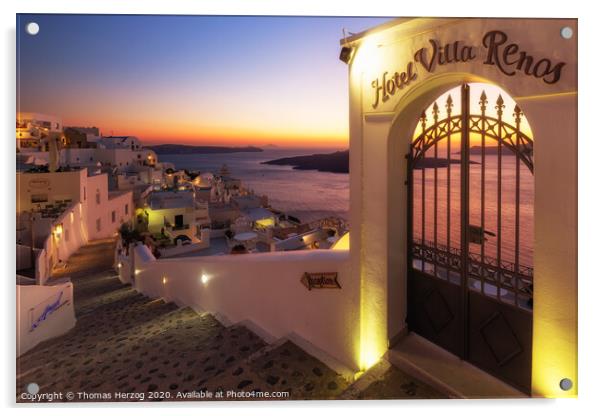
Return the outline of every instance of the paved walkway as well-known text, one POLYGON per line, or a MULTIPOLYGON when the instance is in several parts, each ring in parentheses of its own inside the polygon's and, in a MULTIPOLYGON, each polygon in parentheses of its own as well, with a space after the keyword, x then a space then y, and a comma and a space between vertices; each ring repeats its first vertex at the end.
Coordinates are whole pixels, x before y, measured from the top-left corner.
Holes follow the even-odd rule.
POLYGON ((358 389, 328 367, 289 341, 272 347, 244 326, 236 325, 225 327, 209 314, 199 314, 189 308, 179 308, 174 304, 148 298, 120 282, 111 266, 113 253, 113 241, 103 241, 84 247, 70 259, 66 269, 56 276, 68 275, 72 277, 77 322, 75 327, 65 335, 42 343, 17 360, 17 401, 23 401, 20 396, 31 382, 39 385, 39 393, 63 392, 63 401, 67 401, 66 392, 75 393, 74 401, 101 401, 110 397, 110 401, 136 401, 143 393, 146 400, 197 400, 318 399, 441 398, 440 393, 393 368, 389 368, 371 379, 366 388, 358 389), (267 393, 277 397, 261 397, 267 393), (87 396, 77 394, 84 391, 87 396))

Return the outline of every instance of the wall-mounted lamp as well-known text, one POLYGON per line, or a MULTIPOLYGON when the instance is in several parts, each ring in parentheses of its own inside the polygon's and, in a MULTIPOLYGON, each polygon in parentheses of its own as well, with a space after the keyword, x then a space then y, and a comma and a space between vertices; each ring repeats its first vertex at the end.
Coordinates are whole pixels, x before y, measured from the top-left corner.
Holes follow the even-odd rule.
POLYGON ((353 47, 349 46, 347 39, 348 39, 348 35, 353 33, 347 33, 347 29, 343 28, 343 34, 344 44, 340 52, 339 59, 346 64, 349 64, 351 60, 353 55, 354 49, 353 47))
POLYGON ((351 60, 353 53, 353 48, 349 46, 343 46, 340 52, 339 59, 346 64, 348 64, 351 60))

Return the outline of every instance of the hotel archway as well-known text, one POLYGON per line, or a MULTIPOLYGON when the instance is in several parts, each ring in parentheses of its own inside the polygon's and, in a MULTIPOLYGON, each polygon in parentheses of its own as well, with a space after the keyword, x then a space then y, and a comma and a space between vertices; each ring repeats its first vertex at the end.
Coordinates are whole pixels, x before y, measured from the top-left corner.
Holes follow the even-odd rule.
MULTIPOLYGON (((532 396, 576 396, 577 389, 577 21, 568 19, 416 19, 401 19, 340 41, 349 54, 351 223, 350 241, 352 280, 360 283, 360 329, 359 366, 364 370, 405 339, 408 332, 418 333, 458 356, 532 396), (442 94, 454 89, 475 85, 490 84, 512 100, 496 103, 498 95, 485 97, 492 115, 490 123, 476 117, 482 112, 477 103, 482 92, 477 88, 466 100, 471 106, 464 119, 462 100, 452 100, 455 107, 462 107, 453 134, 466 137, 466 144, 455 157, 461 160, 470 158, 474 137, 496 129, 500 149, 514 147, 516 190, 524 171, 532 170, 533 201, 515 199, 513 230, 518 231, 524 203, 530 202, 534 216, 532 262, 521 257, 524 247, 512 236, 516 261, 499 268, 504 259, 484 261, 486 245, 473 239, 472 201, 459 190, 463 204, 459 214, 459 250, 456 254, 458 281, 450 284, 449 271, 454 260, 449 250, 428 250, 408 236, 412 227, 408 215, 411 202, 407 188, 415 183, 407 175, 418 170, 407 168, 412 161, 412 143, 423 112, 433 125, 431 104, 437 99, 440 120, 447 117, 442 94), (423 280, 411 276, 418 260, 423 275, 425 263, 434 268, 423 280), (527 119, 530 127, 525 142, 519 125, 527 119), (496 106, 502 109, 504 122, 495 127, 496 106), (446 331, 453 332, 454 346, 444 340, 446 331), (571 389, 560 388, 564 378, 572 381, 571 389), (473 264, 473 245, 480 260, 473 264), (512 294, 511 302, 499 294, 512 294), (445 279, 436 269, 445 269, 445 279), (449 298, 449 289, 458 293, 449 298), (485 293, 493 287, 493 295, 485 293)), ((457 166, 458 183, 472 184, 472 160, 457 166)), ((477 220, 493 215, 492 224, 506 227, 506 220, 496 220, 497 210, 484 209, 477 220)), ((474 152, 485 161, 485 149, 491 145, 483 139, 482 152, 474 152)), ((431 169, 445 177, 446 169, 431 169)), ((475 227, 481 236, 486 227, 475 227)))

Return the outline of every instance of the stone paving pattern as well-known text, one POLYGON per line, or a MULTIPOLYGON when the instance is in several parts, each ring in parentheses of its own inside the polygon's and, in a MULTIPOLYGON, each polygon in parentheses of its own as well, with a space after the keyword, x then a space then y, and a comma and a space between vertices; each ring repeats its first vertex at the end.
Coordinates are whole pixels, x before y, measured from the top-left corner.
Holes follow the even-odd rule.
MULTIPOLYGON (((245 392, 288 392, 287 400, 320 399, 336 399, 350 386, 349 382, 290 341, 274 346, 267 345, 261 338, 242 325, 224 326, 209 314, 199 314, 189 308, 181 308, 160 299, 152 300, 121 283, 112 267, 113 241, 102 241, 83 248, 70 258, 67 267, 55 277, 70 276, 74 285, 74 299, 77 322, 74 328, 64 335, 42 343, 17 359, 17 402, 29 383, 34 382, 40 386, 40 393, 51 392, 126 393, 163 392, 156 400, 198 400, 198 398, 177 398, 177 393, 230 391, 245 392)), ((379 398, 433 398, 442 396, 433 389, 392 368, 365 390, 344 398, 374 399, 379 398)))
POLYGON ((391 366, 380 379, 372 383, 364 390, 360 392, 355 398, 358 399, 440 399, 447 397, 430 386, 423 383, 396 368, 391 366))

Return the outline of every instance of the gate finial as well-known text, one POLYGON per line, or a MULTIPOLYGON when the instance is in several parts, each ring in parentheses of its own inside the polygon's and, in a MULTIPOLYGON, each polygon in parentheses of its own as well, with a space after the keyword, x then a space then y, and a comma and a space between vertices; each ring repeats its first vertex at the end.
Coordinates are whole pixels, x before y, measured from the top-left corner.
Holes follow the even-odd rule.
POLYGON ((520 125, 521 117, 522 116, 524 115, 517 103, 514 108, 513 114, 515 119, 516 125, 518 126, 520 125))
POLYGON ((449 94, 446 101, 446 105, 445 106, 447 110, 447 114, 448 118, 452 116, 451 115, 453 105, 453 101, 451 95, 452 94, 449 94))
POLYGON ((433 108, 432 112, 434 121, 434 124, 436 124, 438 120, 439 108, 437 103, 436 100, 433 104, 433 108))
POLYGON ((501 117, 503 113, 503 109, 505 108, 504 101, 500 93, 496 102, 497 115, 501 118, 501 117))
POLYGON ((485 91, 483 90, 481 95, 480 98, 479 102, 482 113, 484 114, 486 110, 486 107, 488 103, 487 97, 485 91))
POLYGON ((422 131, 424 132, 426 128, 426 111, 423 111, 420 117, 420 124, 421 122, 422 131))

